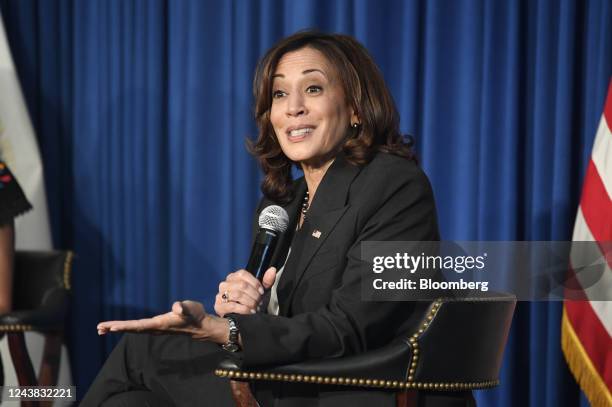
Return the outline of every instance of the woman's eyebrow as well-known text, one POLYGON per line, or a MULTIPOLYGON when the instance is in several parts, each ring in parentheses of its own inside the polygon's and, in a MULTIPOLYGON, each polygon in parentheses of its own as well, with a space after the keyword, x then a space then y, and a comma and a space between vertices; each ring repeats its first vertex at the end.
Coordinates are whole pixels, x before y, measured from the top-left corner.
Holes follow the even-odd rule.
POLYGON ((307 74, 315 72, 319 72, 320 73, 327 78, 327 76, 325 72, 323 70, 314 68, 312 69, 308 69, 303 71, 302 74, 306 75, 307 74))
MULTIPOLYGON (((323 70, 315 68, 311 68, 313 69, 307 69, 303 71, 302 72, 303 75, 310 74, 308 73, 318 72, 320 73, 327 78, 327 76, 325 72, 323 70)), ((281 73, 277 73, 272 76, 272 79, 279 78, 285 78, 285 75, 281 73)))

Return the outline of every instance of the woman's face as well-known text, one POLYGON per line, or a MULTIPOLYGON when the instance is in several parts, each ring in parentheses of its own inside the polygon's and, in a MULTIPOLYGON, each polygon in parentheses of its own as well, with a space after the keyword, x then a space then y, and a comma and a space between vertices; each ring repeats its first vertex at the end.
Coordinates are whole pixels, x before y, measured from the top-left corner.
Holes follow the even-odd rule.
POLYGON ((348 107, 342 86, 335 70, 324 56, 317 50, 308 47, 289 52, 282 56, 273 75, 271 112, 270 119, 277 138, 284 153, 291 160, 313 168, 322 167, 334 157, 351 124, 357 120, 352 108, 348 107))

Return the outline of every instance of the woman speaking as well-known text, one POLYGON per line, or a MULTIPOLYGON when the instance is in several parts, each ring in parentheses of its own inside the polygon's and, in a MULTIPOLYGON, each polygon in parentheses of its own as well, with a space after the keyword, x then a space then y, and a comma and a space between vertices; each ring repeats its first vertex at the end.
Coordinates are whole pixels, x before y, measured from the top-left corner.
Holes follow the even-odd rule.
MULTIPOLYGON (((375 63, 363 46, 349 36, 302 32, 281 40, 261 59, 254 78, 255 116, 259 131, 257 139, 250 147, 265 175, 262 185, 263 196, 257 214, 269 205, 281 205, 289 214, 289 225, 278 244, 272 267, 266 271, 262 284, 245 269, 231 273, 220 283, 213 316, 200 303, 189 301, 175 302, 170 312, 145 320, 103 322, 98 325, 98 333, 121 332, 154 333, 159 335, 126 335, 110 356, 84 400, 82 406, 157 405, 218 405, 230 401, 228 383, 211 375, 219 360, 231 354, 242 359, 243 367, 270 365, 356 354, 383 346, 418 325, 428 304, 404 302, 369 302, 361 300, 361 241, 430 241, 439 239, 433 195, 427 179, 417 165, 412 152, 399 133, 399 119, 393 100, 375 63), (295 165, 303 169, 304 177, 293 181, 291 168, 295 165)), ((260 405, 320 405, 323 399, 338 405, 394 405, 395 394, 378 391, 358 392, 352 389, 310 385, 280 387, 257 384, 254 392, 260 405)))

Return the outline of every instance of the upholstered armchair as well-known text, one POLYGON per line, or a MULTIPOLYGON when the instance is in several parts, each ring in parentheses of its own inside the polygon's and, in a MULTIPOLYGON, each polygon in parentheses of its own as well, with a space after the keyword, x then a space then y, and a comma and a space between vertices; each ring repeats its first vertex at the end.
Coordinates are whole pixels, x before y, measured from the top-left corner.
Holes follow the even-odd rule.
POLYGON ((477 389, 489 389, 499 384, 498 376, 516 302, 515 296, 506 294, 485 293, 476 297, 437 300, 432 303, 420 324, 413 332, 382 348, 358 355, 336 359, 315 360, 295 364, 257 369, 242 369, 235 359, 225 359, 215 372, 218 376, 230 378, 238 406, 256 406, 247 386, 240 385, 240 381, 267 381, 355 387, 364 389, 385 389, 396 393, 398 406, 416 405, 419 390, 430 392, 454 392, 477 389))
MULTIPOLYGON (((13 291, 13 311, 0 316, 0 332, 7 334, 9 350, 20 386, 54 386, 57 382, 64 328, 68 307, 73 253, 69 251, 16 251, 13 291), (45 335, 45 343, 38 376, 36 376, 25 342, 24 332, 35 331, 45 335)), ((34 406, 38 402, 29 402, 26 404, 34 406)))

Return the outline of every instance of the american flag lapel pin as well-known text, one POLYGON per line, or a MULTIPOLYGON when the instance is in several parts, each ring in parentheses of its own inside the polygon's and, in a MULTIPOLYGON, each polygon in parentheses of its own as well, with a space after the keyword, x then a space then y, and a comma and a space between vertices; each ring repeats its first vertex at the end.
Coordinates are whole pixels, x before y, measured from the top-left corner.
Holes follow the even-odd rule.
POLYGON ((321 235, 321 231, 315 229, 312 234, 312 236, 318 239, 319 239, 321 235))

